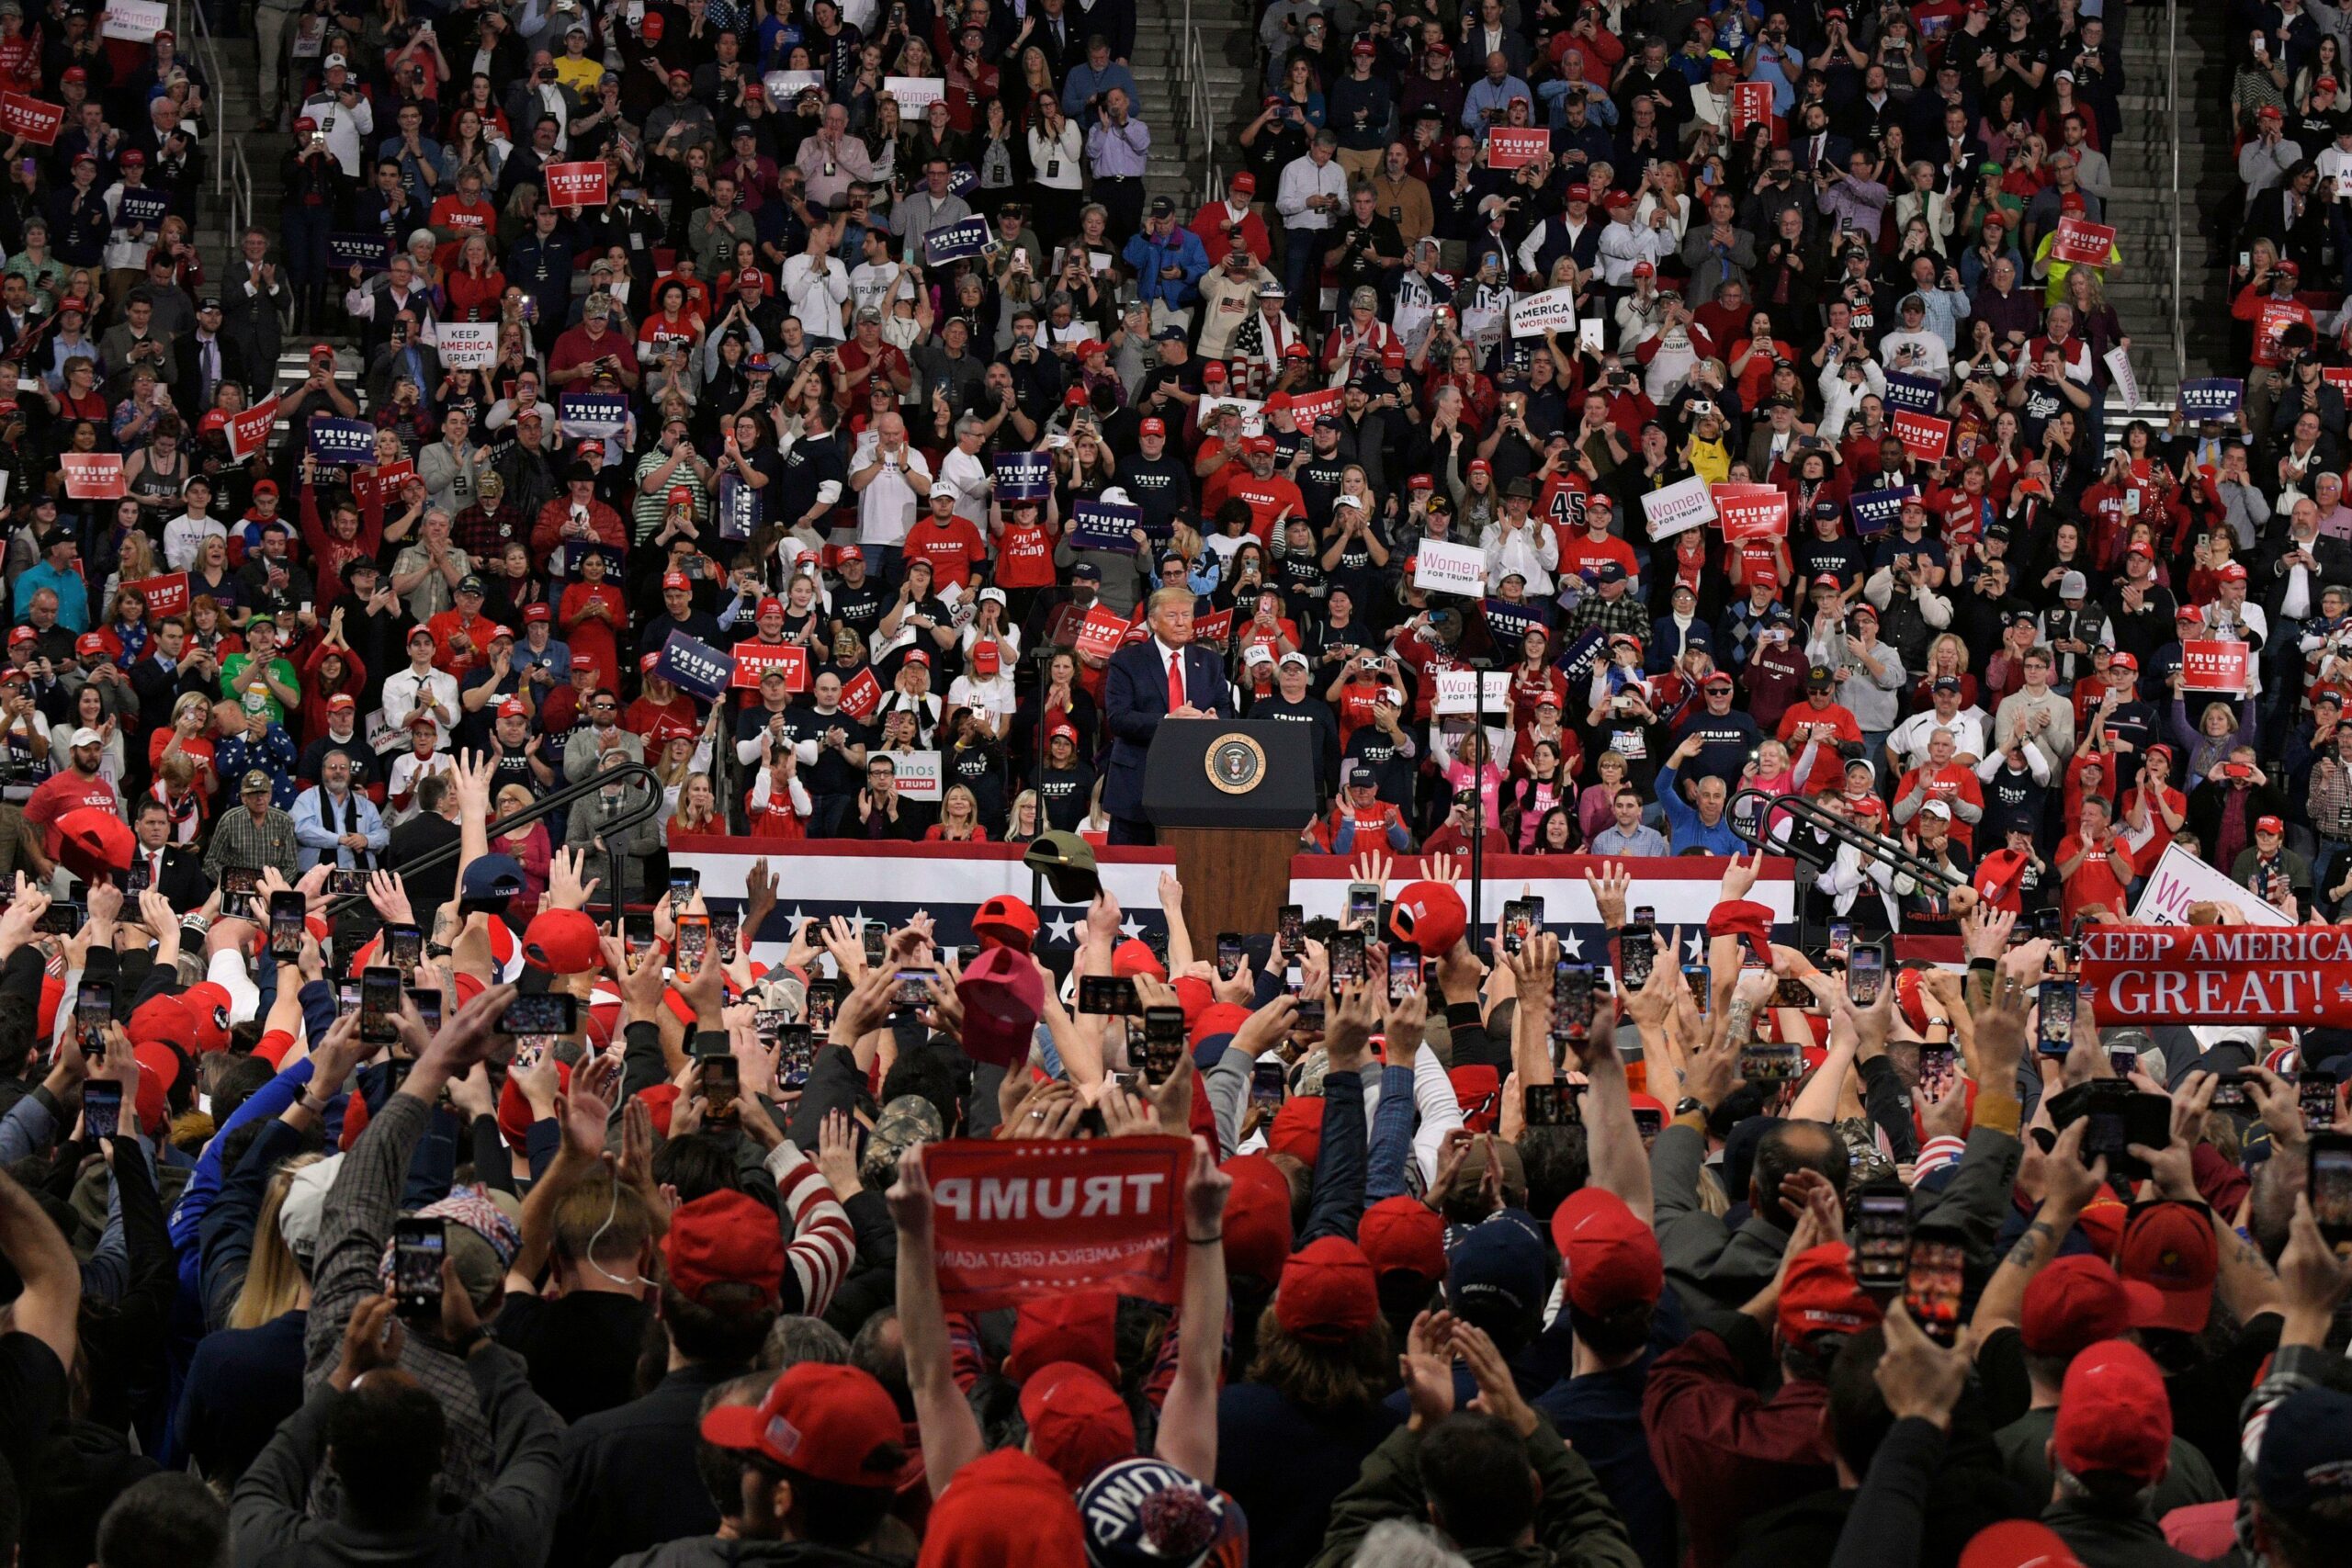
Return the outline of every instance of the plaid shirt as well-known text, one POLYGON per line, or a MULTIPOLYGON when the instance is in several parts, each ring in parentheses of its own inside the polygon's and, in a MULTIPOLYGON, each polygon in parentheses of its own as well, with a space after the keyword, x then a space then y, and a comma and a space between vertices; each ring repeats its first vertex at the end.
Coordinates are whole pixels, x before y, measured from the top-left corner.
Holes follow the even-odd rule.
POLYGON ((274 865, 290 885, 298 875, 296 834, 291 816, 273 806, 258 822, 241 803, 217 821, 204 867, 217 880, 223 867, 259 869, 274 865))
POLYGON ((1567 643, 1587 629, 1599 629, 1606 635, 1631 634, 1646 641, 1649 625, 1645 604, 1630 591, 1613 599, 1593 591, 1585 594, 1565 618, 1561 640, 1567 643))
POLYGON ((479 502, 458 513, 452 521, 452 538, 470 559, 477 562, 496 559, 508 542, 529 540, 532 520, 519 506, 503 500, 496 508, 489 508, 479 502))

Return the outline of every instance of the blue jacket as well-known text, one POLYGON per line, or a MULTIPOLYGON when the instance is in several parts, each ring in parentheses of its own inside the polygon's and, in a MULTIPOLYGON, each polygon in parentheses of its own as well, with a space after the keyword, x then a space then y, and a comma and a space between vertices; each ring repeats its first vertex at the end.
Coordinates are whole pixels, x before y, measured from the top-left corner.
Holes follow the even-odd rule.
POLYGON ((1679 855, 1696 850, 1711 854, 1736 856, 1750 848, 1732 831, 1727 811, 1712 829, 1703 824, 1696 811, 1679 793, 1677 770, 1670 766, 1661 769, 1656 780, 1657 794, 1671 831, 1672 851, 1679 855))
POLYGON ((1121 255, 1136 276, 1139 299, 1148 304, 1156 300, 1172 309, 1185 309, 1200 302, 1199 281, 1211 266, 1199 235, 1180 224, 1159 240, 1141 231, 1129 239, 1121 255), (1160 275, 1169 266, 1180 269, 1180 276, 1172 279, 1160 275))

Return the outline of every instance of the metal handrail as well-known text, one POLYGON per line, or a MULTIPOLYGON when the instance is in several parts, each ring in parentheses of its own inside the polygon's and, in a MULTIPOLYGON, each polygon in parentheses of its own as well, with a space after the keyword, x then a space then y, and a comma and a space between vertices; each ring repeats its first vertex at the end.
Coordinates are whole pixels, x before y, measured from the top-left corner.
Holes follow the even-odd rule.
POLYGON ((2179 47, 2177 31, 2178 0, 2165 0, 2165 66, 2167 82, 2165 111, 2161 117, 2168 146, 2171 274, 2170 305, 2172 346, 2175 357, 2175 387, 2177 390, 2188 378, 2186 344, 2183 256, 2186 250, 2180 168, 2181 153, 2180 124, 2184 117, 2178 81, 2179 47))
MULTIPOLYGON (((498 837, 516 827, 530 824, 616 781, 642 783, 646 791, 643 802, 616 815, 605 828, 609 835, 635 828, 661 814, 664 803, 662 782, 651 767, 640 761, 599 772, 538 797, 514 812, 492 819, 485 828, 487 840, 494 844, 498 837)), ((461 838, 392 869, 404 876, 459 857, 464 851, 461 838)), ((619 852, 608 840, 606 883, 615 910, 621 907, 623 887, 618 869, 619 852)), ((329 905, 329 919, 338 917, 349 907, 369 903, 367 895, 345 895, 329 905)))
POLYGON ((1199 130, 1202 145, 1201 200, 1204 204, 1223 198, 1224 189, 1216 161, 1217 129, 1207 83, 1205 51, 1202 46, 1191 0, 1185 0, 1181 16, 1176 64, 1184 82, 1184 97, 1193 130, 1199 130))
POLYGON ((213 130, 216 197, 227 190, 230 140, 226 128, 226 80, 200 0, 175 0, 172 9, 175 37, 188 40, 188 51, 206 73, 208 88, 214 97, 207 102, 213 130))

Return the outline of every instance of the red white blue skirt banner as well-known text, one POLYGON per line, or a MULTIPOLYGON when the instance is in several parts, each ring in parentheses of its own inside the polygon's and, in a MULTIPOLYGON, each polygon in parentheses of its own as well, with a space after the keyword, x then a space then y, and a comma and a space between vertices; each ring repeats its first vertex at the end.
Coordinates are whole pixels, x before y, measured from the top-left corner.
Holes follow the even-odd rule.
MULTIPOLYGON (((878 843, 840 840, 764 840, 726 836, 676 835, 669 845, 672 867, 697 871, 704 895, 715 908, 741 908, 752 863, 763 858, 778 880, 778 910, 755 936, 755 955, 770 962, 780 957, 799 919, 836 916, 902 925, 919 910, 929 912, 944 943, 968 943, 970 916, 981 903, 1001 893, 1033 898, 1032 874, 1022 863, 1023 846, 878 843)), ((1590 856, 1498 856, 1483 863, 1483 915, 1490 929, 1507 898, 1542 897, 1546 928, 1561 938, 1571 959, 1605 964, 1608 938, 1584 875, 1607 863, 1590 856)), ((1726 862, 1720 858, 1693 856, 1623 861, 1632 879, 1628 907, 1650 906, 1661 928, 1682 928, 1684 963, 1704 962, 1704 934, 1726 862)), ((1096 848, 1099 874, 1121 907, 1123 934, 1146 939, 1164 927, 1158 880, 1175 862, 1168 849, 1096 848)), ((1353 862, 1337 857, 1302 855, 1292 861, 1290 897, 1308 918, 1343 916, 1353 862)), ((1771 908, 1781 938, 1793 941, 1793 862, 1769 856, 1749 897, 1771 908)), ((1038 906, 1041 954, 1074 951, 1086 909, 1056 900, 1048 885, 1038 906)), ((1393 862, 1384 897, 1422 877, 1422 861, 1408 857, 1393 862)))

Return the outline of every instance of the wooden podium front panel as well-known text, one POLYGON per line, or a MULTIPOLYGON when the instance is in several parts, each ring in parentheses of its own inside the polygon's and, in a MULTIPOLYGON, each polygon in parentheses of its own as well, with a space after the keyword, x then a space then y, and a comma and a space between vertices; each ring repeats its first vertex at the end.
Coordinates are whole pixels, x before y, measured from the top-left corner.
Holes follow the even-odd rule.
POLYGON ((1274 931, 1279 907, 1288 900, 1290 862, 1300 841, 1295 829, 1236 829, 1160 828, 1157 835, 1161 845, 1174 849, 1193 951, 1198 958, 1214 961, 1217 933, 1224 931, 1266 935, 1274 931))

